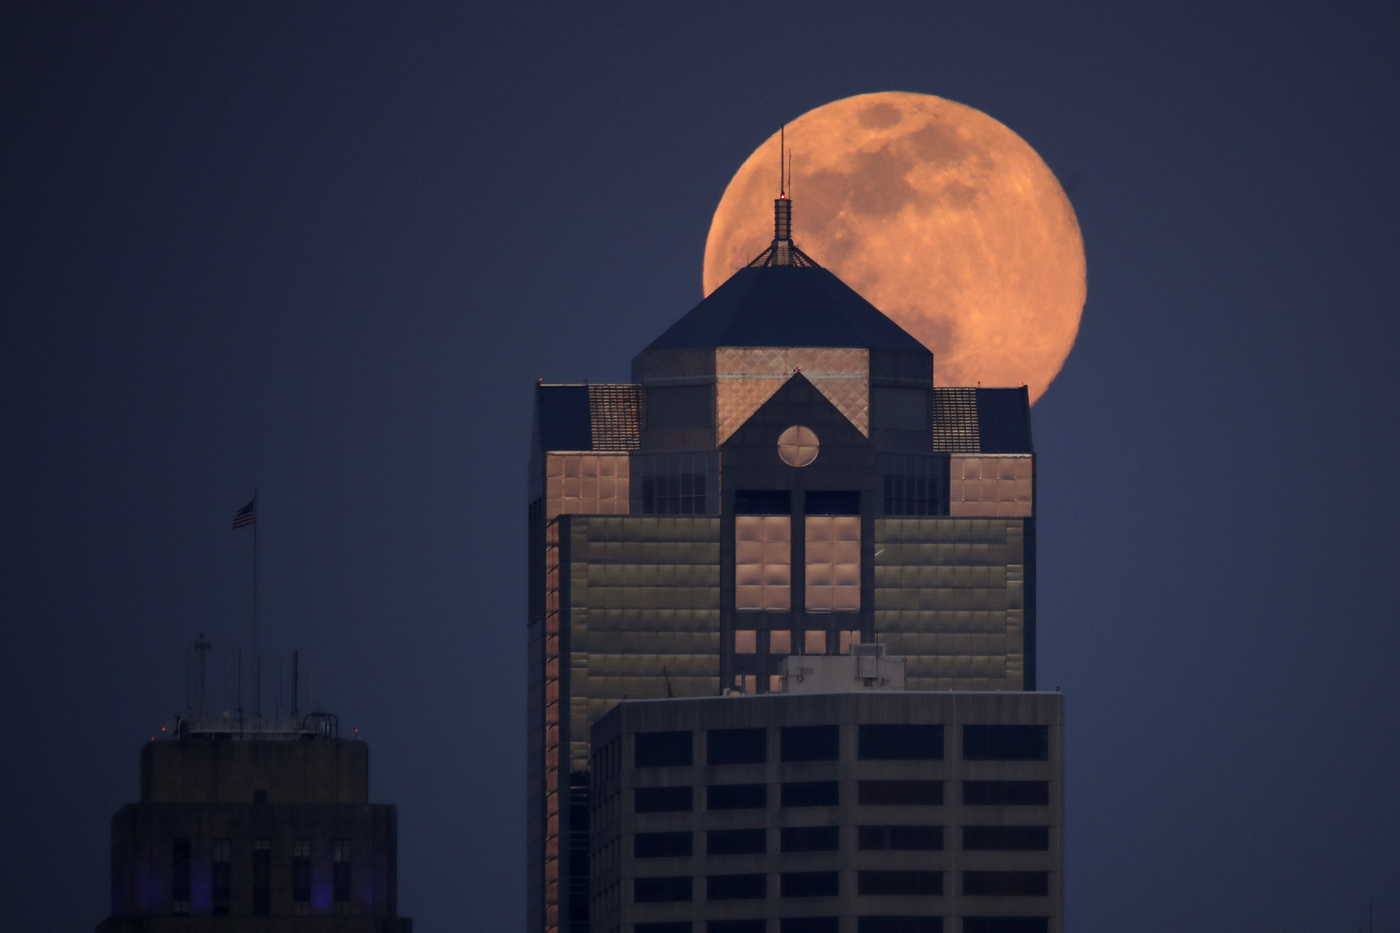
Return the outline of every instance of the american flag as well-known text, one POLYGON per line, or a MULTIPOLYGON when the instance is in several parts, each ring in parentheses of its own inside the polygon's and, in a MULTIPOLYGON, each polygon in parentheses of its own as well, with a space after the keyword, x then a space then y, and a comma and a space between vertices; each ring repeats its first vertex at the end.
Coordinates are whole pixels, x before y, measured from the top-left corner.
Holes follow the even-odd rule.
POLYGON ((256 520, 256 498, 236 512, 232 525, 232 529, 237 529, 249 525, 255 524, 256 520))

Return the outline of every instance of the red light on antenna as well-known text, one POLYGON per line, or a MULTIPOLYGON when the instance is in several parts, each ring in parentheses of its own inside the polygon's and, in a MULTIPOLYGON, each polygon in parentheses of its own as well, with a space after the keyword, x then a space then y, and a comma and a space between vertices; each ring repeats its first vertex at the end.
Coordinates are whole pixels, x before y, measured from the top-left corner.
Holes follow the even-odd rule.
POLYGON ((162 727, 161 731, 163 732, 167 731, 166 727, 162 727))

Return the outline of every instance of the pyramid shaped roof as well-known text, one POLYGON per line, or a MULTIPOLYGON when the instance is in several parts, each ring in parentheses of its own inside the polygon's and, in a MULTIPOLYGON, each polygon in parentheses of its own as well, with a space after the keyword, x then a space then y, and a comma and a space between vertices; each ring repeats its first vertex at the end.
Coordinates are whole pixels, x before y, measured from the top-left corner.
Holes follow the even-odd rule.
POLYGON ((754 265, 741 269, 649 345, 645 350, 701 349, 723 347, 838 347, 925 354, 930 353, 921 343, 829 271, 813 263, 801 265, 754 265))

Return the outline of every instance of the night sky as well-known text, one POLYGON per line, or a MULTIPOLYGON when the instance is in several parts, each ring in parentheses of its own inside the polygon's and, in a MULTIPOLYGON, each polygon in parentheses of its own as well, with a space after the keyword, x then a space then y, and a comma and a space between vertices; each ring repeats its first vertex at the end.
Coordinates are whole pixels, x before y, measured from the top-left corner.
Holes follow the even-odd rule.
POLYGON ((1400 494, 1400 397, 1394 361, 1400 339, 1400 57, 1393 9, 1377 4, 767 3, 440 4, 316 3, 9 5, 0 24, 1 448, 5 488, 3 701, 8 723, 0 821, 0 915, 7 930, 89 930, 108 913, 108 819, 137 795, 138 749, 185 700, 187 647, 202 630, 211 637, 211 703, 232 706, 229 667, 247 632, 252 534, 228 526, 258 484, 267 706, 282 654, 298 647, 323 704, 371 743, 372 798, 400 808, 400 908, 422 931, 523 929, 526 462, 534 381, 626 381, 630 357, 698 301, 707 223, 732 172, 780 124, 833 99, 882 89, 933 93, 985 110, 1035 146, 1069 191, 1086 239, 1089 297, 1076 350, 1033 414, 1039 465, 1039 683, 1068 694, 1067 910, 1072 931, 1353 931, 1375 896, 1378 931, 1400 930, 1400 494))

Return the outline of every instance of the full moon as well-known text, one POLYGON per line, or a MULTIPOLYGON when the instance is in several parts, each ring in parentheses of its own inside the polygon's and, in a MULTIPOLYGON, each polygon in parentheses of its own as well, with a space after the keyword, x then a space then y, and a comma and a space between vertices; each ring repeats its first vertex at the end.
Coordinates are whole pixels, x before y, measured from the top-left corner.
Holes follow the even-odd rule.
MULTIPOLYGON (((1071 203, 1048 166, 1024 140, 998 121, 973 108, 931 95, 892 92, 852 96, 809 111, 785 127, 792 167, 793 241, 933 351, 936 385, 1028 386, 1032 403, 1042 395, 1061 368, 1075 340, 1086 296, 1086 268, 1081 234, 1071 203)), ((746 160, 726 188, 709 229, 704 262, 704 293, 708 294, 769 245, 773 237, 773 200, 778 194, 779 136, 775 133, 746 160)))

